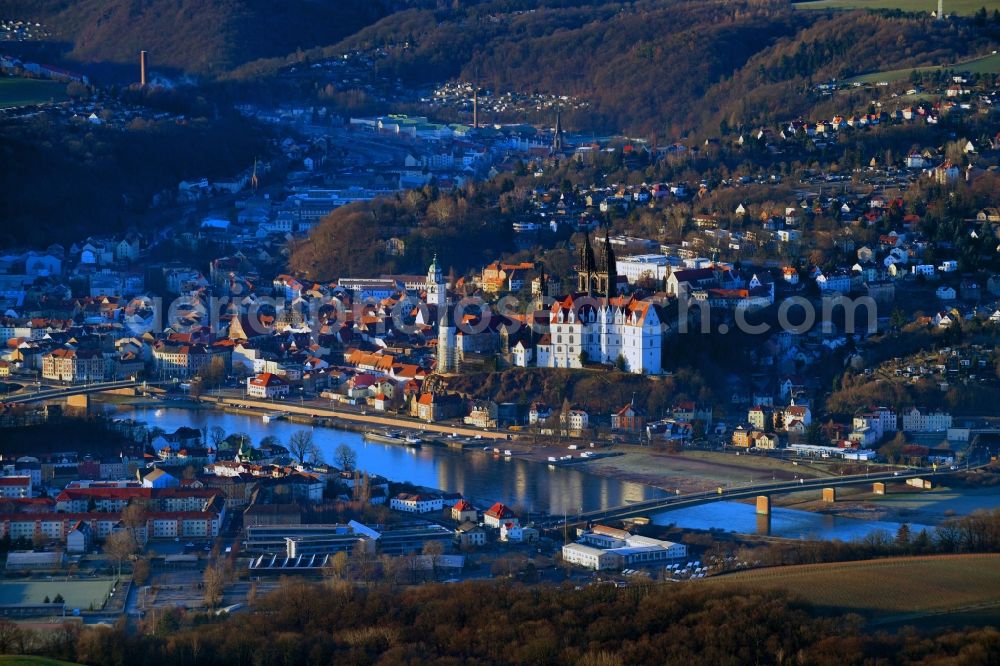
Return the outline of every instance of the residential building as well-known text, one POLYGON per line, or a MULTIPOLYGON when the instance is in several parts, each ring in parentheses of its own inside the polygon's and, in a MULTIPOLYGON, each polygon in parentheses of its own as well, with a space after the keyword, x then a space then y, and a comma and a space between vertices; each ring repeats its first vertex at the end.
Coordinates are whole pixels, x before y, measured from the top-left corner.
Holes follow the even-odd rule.
POLYGON ((43 378, 55 381, 68 382, 96 382, 103 381, 105 374, 105 361, 99 350, 77 350, 65 348, 61 348, 42 355, 42 374, 43 378))
POLYGON ((902 430, 906 432, 944 432, 952 427, 952 417, 949 413, 939 410, 930 410, 914 407, 902 414, 902 430))
POLYGON ((266 399, 279 399, 288 397, 290 388, 288 383, 280 377, 274 374, 268 373, 263 373, 251 378, 247 379, 247 397, 266 399))
POLYGON ((444 499, 438 495, 402 493, 390 499, 390 508, 394 510, 413 513, 426 513, 436 511, 442 511, 444 507, 444 499))
POLYGON ((519 519, 516 515, 510 508, 499 502, 497 502, 489 509, 484 514, 483 523, 487 526, 499 529, 502 524, 507 523, 517 523, 519 519))

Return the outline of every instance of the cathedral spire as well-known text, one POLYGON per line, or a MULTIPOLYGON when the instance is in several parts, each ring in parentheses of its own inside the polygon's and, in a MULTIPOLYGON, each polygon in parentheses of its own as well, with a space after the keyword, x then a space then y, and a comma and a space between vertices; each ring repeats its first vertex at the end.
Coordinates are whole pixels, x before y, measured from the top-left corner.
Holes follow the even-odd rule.
POLYGON ((604 268, 607 278, 607 287, 606 292, 609 299, 618 296, 617 283, 617 273, 616 258, 611 244, 608 230, 606 230, 604 249, 604 268))
POLYGON ((557 111, 556 121, 554 130, 553 141, 551 149, 551 153, 561 153, 564 148, 564 139, 561 121, 561 111, 557 111))

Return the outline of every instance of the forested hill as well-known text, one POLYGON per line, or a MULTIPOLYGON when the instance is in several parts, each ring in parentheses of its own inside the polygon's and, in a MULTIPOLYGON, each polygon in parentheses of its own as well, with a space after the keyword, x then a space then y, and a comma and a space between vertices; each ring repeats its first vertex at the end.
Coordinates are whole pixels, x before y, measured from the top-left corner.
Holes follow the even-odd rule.
POLYGON ((341 49, 384 47, 390 56, 379 64, 390 75, 412 83, 477 78, 483 86, 501 91, 535 91, 576 96, 589 100, 592 105, 565 118, 570 127, 600 130, 618 130, 668 138, 712 124, 716 132, 719 120, 736 118, 749 123, 779 113, 784 117, 811 104, 808 84, 882 69, 950 62, 988 49, 998 25, 977 26, 966 20, 938 22, 921 17, 861 12, 798 12, 785 0, 639 0, 634 3, 542 0, 514 2, 495 1, 444 12, 410 10, 393 14, 344 40, 341 49), (532 7, 531 11, 511 11, 510 5, 532 7))
POLYGON ((145 49, 152 53, 154 67, 197 74, 218 73, 257 58, 286 55, 299 49, 332 44, 401 8, 434 5, 434 0, 0 0, 0 19, 28 19, 42 23, 54 41, 65 43, 68 63, 91 64, 131 64, 136 62, 138 51, 145 49))
POLYGON ((567 128, 594 131, 621 131, 665 141, 696 133, 718 133, 720 123, 749 125, 803 114, 825 102, 814 90, 814 83, 876 71, 948 63, 989 52, 1000 37, 1000 22, 959 17, 937 22, 924 15, 895 12, 797 11, 784 0, 368 0, 0 0, 0 16, 37 19, 50 31, 50 40, 64 44, 67 65, 116 65, 133 75, 138 50, 150 50, 153 70, 255 81, 266 89, 288 64, 317 60, 358 49, 379 54, 374 60, 380 78, 412 89, 457 79, 474 80, 493 91, 571 95, 590 103, 563 116, 567 128))

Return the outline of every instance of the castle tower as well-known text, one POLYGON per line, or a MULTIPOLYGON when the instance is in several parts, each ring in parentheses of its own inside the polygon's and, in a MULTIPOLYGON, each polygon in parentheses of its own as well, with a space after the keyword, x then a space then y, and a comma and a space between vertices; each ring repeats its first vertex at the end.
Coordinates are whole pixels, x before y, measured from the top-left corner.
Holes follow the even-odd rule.
POLYGON ((447 301, 447 286, 445 282, 435 254, 432 262, 428 270, 425 286, 427 295, 427 301, 428 305, 433 305, 439 308, 444 307, 447 301))

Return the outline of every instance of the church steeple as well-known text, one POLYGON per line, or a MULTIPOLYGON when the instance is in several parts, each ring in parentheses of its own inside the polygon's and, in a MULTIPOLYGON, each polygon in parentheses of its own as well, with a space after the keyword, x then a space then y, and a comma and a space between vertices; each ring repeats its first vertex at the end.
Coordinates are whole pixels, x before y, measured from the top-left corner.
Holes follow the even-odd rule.
POLYGON ((590 242, 589 233, 585 237, 585 242, 580 252, 580 265, 578 273, 578 291, 582 292, 586 292, 588 296, 592 295, 593 281, 593 277, 597 270, 595 255, 593 248, 590 242))
POLYGON ((427 296, 427 304, 441 307, 445 305, 447 298, 447 286, 444 280, 441 269, 438 263, 436 252, 433 259, 428 269, 425 285, 427 296))
POLYGON ((615 255, 611 244, 608 230, 606 230, 604 249, 604 266, 606 274, 607 282, 606 292, 609 299, 618 296, 617 289, 617 271, 615 255))
POLYGON ((551 151, 553 153, 561 153, 564 148, 564 139, 561 121, 561 111, 557 111, 553 140, 551 151))

